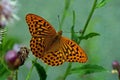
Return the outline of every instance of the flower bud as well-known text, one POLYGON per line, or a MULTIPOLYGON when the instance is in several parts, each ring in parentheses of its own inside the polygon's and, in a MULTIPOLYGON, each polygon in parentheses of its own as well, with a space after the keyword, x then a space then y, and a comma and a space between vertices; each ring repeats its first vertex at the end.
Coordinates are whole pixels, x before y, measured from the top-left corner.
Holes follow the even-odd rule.
POLYGON ((30 50, 29 49, 25 47, 21 47, 20 50, 19 52, 18 50, 18 54, 20 61, 21 59, 21 65, 23 65, 25 61, 28 56, 30 50))
POLYGON ((19 56, 18 56, 16 51, 12 50, 10 50, 10 52, 9 50, 5 56, 5 60, 9 68, 13 70, 18 68, 20 64, 19 56))
POLYGON ((114 61, 112 64, 113 69, 120 70, 120 65, 118 61, 114 61))
POLYGON ((7 64, 9 69, 14 70, 19 68, 19 66, 23 65, 27 57, 28 57, 29 49, 28 49, 25 47, 21 47, 19 51, 17 52, 14 50, 12 50, 8 51, 6 55, 5 56, 5 60, 7 64))
POLYGON ((120 79, 120 65, 118 61, 114 61, 112 64, 113 69, 117 70, 118 74, 118 78, 120 79))

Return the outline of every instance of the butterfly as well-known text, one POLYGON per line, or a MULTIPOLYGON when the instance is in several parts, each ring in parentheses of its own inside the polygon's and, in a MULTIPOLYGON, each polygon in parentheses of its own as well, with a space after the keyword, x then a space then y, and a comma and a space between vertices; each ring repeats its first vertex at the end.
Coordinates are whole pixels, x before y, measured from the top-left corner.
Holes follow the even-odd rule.
POLYGON ((52 66, 58 66, 64 63, 65 62, 74 62, 85 63, 87 60, 87 56, 83 49, 76 43, 73 41, 63 36, 62 35, 62 31, 56 32, 56 31, 50 23, 43 18, 37 15, 29 13, 29 14, 26 15, 26 21, 29 27, 29 31, 30 31, 32 37, 30 41, 30 47, 33 54, 35 56, 38 58, 43 60, 44 62, 45 63, 52 66))

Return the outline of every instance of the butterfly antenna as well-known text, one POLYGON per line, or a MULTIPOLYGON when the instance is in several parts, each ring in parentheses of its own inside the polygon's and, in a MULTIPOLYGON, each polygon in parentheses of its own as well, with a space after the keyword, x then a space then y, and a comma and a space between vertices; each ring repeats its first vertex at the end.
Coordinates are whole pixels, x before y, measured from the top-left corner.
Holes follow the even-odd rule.
POLYGON ((58 18, 59 30, 61 30, 60 27, 61 27, 60 24, 60 16, 58 14, 58 18))

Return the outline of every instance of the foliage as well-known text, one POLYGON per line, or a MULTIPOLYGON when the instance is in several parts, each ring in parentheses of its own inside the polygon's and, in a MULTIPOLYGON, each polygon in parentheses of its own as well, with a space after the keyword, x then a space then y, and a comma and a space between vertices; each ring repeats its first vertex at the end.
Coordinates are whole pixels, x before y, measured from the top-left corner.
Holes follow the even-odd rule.
POLYGON ((78 67, 72 68, 69 74, 74 74, 75 73, 83 75, 94 73, 99 72, 106 71, 106 69, 104 67, 94 64, 95 65, 91 64, 85 64, 85 65, 78 67))
POLYGON ((47 75, 45 69, 42 67, 44 66, 42 66, 38 63, 33 61, 33 63, 35 67, 37 72, 38 72, 40 79, 41 80, 46 80, 47 75))

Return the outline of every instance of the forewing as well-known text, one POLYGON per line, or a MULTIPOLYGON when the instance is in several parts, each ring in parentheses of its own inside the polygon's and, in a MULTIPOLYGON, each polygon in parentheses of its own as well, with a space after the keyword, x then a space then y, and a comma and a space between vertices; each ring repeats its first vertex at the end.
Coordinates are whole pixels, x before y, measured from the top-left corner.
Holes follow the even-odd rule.
POLYGON ((30 43, 31 50, 35 56, 41 58, 41 57, 44 53, 50 46, 50 45, 52 42, 52 41, 56 35, 56 31, 55 30, 50 23, 47 22, 49 21, 47 21, 43 18, 34 14, 27 14, 26 17, 26 21, 29 27, 29 30, 32 36, 30 43))
POLYGON ((29 30, 32 36, 35 37, 50 37, 55 35, 56 33, 55 29, 54 29, 50 23, 43 18, 34 14, 27 14, 26 17, 26 21, 29 27, 29 30))

